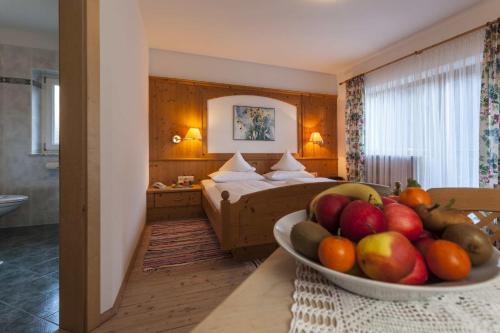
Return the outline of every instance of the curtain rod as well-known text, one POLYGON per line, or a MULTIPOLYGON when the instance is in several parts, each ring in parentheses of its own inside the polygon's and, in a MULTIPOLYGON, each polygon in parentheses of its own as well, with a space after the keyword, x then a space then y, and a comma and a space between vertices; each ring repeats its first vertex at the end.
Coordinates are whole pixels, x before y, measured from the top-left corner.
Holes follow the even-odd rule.
POLYGON ((343 81, 338 85, 343 85, 348 81, 357 76, 365 75, 371 73, 380 69, 398 62, 408 58, 412 56, 420 54, 428 50, 438 46, 459 38, 470 33, 477 31, 484 28, 489 24, 500 20, 500 18, 492 22, 488 22, 480 26, 459 34, 437 43, 433 44, 432 45, 416 51, 410 54, 401 57, 387 63, 365 72, 359 74, 349 79, 343 81))

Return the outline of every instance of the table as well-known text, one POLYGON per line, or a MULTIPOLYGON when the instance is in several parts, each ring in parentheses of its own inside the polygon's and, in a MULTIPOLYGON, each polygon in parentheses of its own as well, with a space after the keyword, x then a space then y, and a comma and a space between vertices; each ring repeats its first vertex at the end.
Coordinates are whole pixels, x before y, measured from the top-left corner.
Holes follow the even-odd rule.
POLYGON ((288 332, 292 314, 290 310, 293 301, 292 297, 294 290, 295 271, 296 267, 295 260, 283 250, 279 248, 227 298, 202 321, 192 332, 200 333, 215 332, 219 333, 250 332, 266 332, 273 333, 288 332))

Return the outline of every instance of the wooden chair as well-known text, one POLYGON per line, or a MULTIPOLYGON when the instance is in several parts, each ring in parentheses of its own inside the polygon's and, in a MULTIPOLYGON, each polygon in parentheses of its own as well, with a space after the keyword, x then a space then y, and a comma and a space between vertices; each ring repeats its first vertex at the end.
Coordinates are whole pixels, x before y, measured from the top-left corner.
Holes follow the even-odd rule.
POLYGON ((452 199, 456 200, 452 208, 462 212, 474 221, 476 226, 486 231, 492 242, 496 242, 498 248, 500 237, 500 226, 499 222, 500 214, 500 189, 457 188, 434 188, 427 191, 430 195, 434 203, 445 205, 452 199))

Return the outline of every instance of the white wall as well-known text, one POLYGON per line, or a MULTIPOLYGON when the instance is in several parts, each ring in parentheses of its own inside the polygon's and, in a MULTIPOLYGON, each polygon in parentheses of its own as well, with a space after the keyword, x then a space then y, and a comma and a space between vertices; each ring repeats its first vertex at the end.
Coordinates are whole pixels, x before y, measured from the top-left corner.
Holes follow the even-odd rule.
MULTIPOLYGON (((500 11, 500 0, 486 0, 456 15, 442 21, 428 28, 394 44, 366 58, 361 61, 337 74, 338 81, 341 82, 356 75, 363 73, 401 57, 437 43, 475 28, 498 18, 500 11)), ((339 171, 339 175, 345 175, 345 128, 344 123, 345 101, 345 85, 338 86, 337 116, 338 118, 338 137, 339 171)))
POLYGON ((148 184, 148 46, 137 0, 108 0, 100 2, 101 16, 100 50, 101 90, 100 116, 101 126, 100 135, 101 151, 101 313, 112 307, 124 278, 145 221, 146 211, 146 191, 148 184))
POLYGON ((0 44, 1 44, 41 49, 56 50, 58 49, 58 37, 59 37, 57 33, 51 33, 35 32, 25 31, 6 29, 0 29, 0 44))
POLYGON ((196 55, 164 50, 150 49, 150 74, 156 76, 224 83, 261 87, 321 93, 335 94, 337 85, 336 76, 329 74, 321 73, 253 63, 206 56, 196 55))
POLYGON ((288 150, 293 153, 297 153, 297 107, 279 100, 260 96, 240 95, 226 96, 208 100, 207 111, 207 143, 208 153, 232 153, 239 151, 242 153, 282 153, 288 150), (233 105, 248 106, 255 106, 266 107, 275 109, 275 141, 250 141, 234 140, 233 135, 234 131, 233 126, 233 105))

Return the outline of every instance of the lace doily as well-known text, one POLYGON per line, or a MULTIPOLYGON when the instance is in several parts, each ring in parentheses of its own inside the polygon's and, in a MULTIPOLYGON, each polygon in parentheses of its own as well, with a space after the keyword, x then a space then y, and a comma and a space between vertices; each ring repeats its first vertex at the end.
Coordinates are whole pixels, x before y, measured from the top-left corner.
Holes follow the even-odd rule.
POLYGON ((432 333, 436 332, 459 333, 478 333, 483 332, 487 333, 500 332, 500 284, 492 284, 488 287, 474 291, 458 294, 449 294, 433 297, 425 301, 396 302, 380 301, 356 295, 335 286, 320 274, 307 266, 297 263, 294 298, 292 309, 293 317, 289 333, 324 333, 328 332, 379 333, 432 333))

